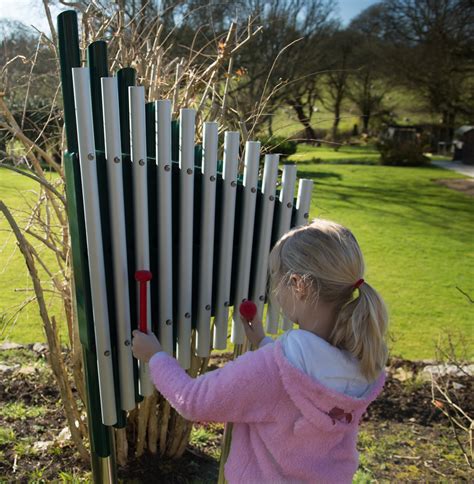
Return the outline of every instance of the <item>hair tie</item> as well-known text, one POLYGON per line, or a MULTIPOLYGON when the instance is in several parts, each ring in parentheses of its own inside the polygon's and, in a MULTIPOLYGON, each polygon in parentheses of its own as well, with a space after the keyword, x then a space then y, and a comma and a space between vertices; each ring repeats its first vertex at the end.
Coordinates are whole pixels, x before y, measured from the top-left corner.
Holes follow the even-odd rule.
POLYGON ((365 282, 363 278, 362 278, 358 280, 353 286, 354 289, 357 289, 365 282))

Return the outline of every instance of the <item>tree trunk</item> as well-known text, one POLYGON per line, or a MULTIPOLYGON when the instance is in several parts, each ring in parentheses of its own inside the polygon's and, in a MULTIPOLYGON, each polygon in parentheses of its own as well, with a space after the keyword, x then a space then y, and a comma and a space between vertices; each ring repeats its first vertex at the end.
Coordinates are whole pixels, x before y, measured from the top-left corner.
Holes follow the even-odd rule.
POLYGON ((268 116, 268 131, 269 137, 273 137, 273 126, 272 128, 273 120, 273 115, 269 115, 271 116, 268 116))
POLYGON ((310 123, 310 119, 304 112, 303 106, 299 103, 293 102, 291 105, 295 111, 297 115, 298 119, 304 126, 305 138, 307 142, 314 143, 316 140, 316 134, 313 128, 310 123))
POLYGON ((332 137, 333 141, 337 141, 338 127, 338 126, 340 122, 340 111, 342 99, 338 97, 335 101, 334 108, 334 118, 332 132, 332 137))
POLYGON ((445 128, 445 138, 443 141, 449 144, 452 142, 453 137, 454 133, 455 119, 455 114, 453 111, 449 110, 445 110, 442 114, 442 123, 445 128))
POLYGON ((362 114, 361 118, 363 126, 362 132, 365 134, 368 134, 369 130, 369 124, 371 115, 370 111, 367 111, 362 114))

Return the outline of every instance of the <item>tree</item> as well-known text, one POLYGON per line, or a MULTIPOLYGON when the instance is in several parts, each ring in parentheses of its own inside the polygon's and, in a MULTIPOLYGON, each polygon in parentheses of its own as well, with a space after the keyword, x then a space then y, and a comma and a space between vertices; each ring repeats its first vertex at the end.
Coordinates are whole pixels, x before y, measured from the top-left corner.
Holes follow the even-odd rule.
POLYGON ((273 6, 263 20, 263 25, 267 25, 266 38, 262 37, 258 52, 263 51, 268 64, 279 56, 274 68, 270 82, 272 86, 276 86, 276 93, 272 103, 277 107, 284 103, 293 109, 304 130, 304 138, 308 140, 315 140, 316 136, 312 123, 312 118, 315 111, 315 102, 321 97, 322 73, 327 70, 329 62, 327 53, 324 47, 324 40, 337 29, 338 24, 332 17, 334 6, 332 2, 295 0, 291 2, 270 2, 273 6))
MULTIPOLYGON (((40 147, 45 150, 49 149, 55 154, 59 153, 61 137, 60 114, 58 110, 51 110, 51 99, 55 97, 56 87, 56 66, 54 57, 44 36, 37 34, 20 22, 0 20, 0 34, 1 38, 0 47, 0 95, 8 98, 11 112, 16 124, 30 139, 35 140, 40 147)), ((9 123, 4 114, 0 109, 0 156, 5 157, 7 150, 7 143, 11 136, 5 126, 9 123)))
MULTIPOLYGON (((249 128, 250 133, 257 131, 260 124, 266 121, 271 133, 271 123, 275 112, 283 105, 291 106, 304 129, 306 139, 315 139, 315 132, 311 125, 315 102, 320 93, 320 78, 318 74, 326 68, 326 57, 322 42, 324 38, 337 28, 337 23, 332 17, 334 2, 330 0, 242 0, 232 3, 232 8, 217 1, 193 0, 186 3, 186 9, 179 12, 186 17, 186 28, 199 33, 209 41, 219 30, 228 26, 232 20, 241 21, 251 16, 262 28, 261 32, 256 36, 234 57, 234 67, 229 73, 232 82, 229 88, 230 108, 240 113, 244 122, 249 128), (258 118, 252 115, 259 113, 258 118)), ((214 86, 218 96, 222 96, 224 86, 214 86)), ((175 30, 176 38, 182 38, 183 27, 175 30)))
POLYGON ((382 114, 382 104, 386 91, 384 81, 377 77, 376 72, 370 64, 360 67, 351 77, 351 85, 347 96, 353 101, 359 111, 363 126, 363 133, 368 134, 370 122, 373 116, 382 114))
POLYGON ((385 44, 385 70, 399 85, 414 89, 421 95, 432 112, 441 116, 441 122, 447 127, 447 138, 451 139, 457 116, 472 116, 474 112, 473 78, 474 72, 474 48, 472 42, 474 31, 474 11, 471 0, 386 0, 364 11, 354 23, 360 28, 369 26, 375 34, 385 44))
POLYGON ((329 71, 324 78, 325 91, 329 99, 324 101, 325 105, 334 113, 334 118, 332 130, 332 136, 333 140, 337 139, 338 128, 341 116, 342 103, 348 92, 348 82, 353 69, 354 57, 358 36, 353 32, 349 30, 339 30, 327 39, 325 47, 328 59, 330 58, 329 71))

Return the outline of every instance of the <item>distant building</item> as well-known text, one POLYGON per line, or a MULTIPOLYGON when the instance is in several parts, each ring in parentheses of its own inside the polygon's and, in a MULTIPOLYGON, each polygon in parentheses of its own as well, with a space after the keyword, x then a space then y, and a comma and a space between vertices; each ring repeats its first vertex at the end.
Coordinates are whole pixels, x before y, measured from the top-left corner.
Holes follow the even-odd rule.
POLYGON ((454 134, 454 152, 453 159, 457 161, 461 161, 466 164, 474 165, 474 126, 470 125, 465 125, 457 129, 454 134))
POLYGON ((416 126, 409 126, 389 125, 386 132, 385 137, 392 140, 402 142, 412 142, 417 139, 417 135, 421 130, 416 126))

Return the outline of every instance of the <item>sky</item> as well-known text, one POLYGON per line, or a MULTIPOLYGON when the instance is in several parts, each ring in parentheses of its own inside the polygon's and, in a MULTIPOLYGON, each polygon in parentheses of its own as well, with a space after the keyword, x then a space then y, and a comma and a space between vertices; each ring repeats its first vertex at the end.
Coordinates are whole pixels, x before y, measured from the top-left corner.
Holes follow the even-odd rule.
POLYGON ((377 3, 381 0, 338 0, 339 8, 339 15, 342 20, 344 25, 346 25, 356 16, 361 12, 371 5, 377 3))
MULTIPOLYGON (((40 30, 49 33, 49 28, 46 17, 44 13, 43 4, 42 0, 0 0, 0 19, 11 19, 18 20, 29 26, 33 25, 40 30)), ((377 0, 339 0, 338 12, 344 24, 347 25, 351 19, 363 10, 372 4, 376 3, 377 0)), ((67 7, 62 6, 59 8, 52 8, 52 14, 53 20, 55 23, 57 14, 61 11, 67 9, 67 7)))

